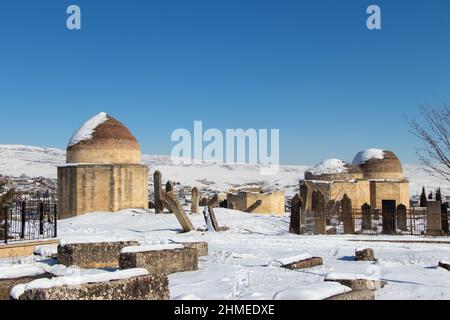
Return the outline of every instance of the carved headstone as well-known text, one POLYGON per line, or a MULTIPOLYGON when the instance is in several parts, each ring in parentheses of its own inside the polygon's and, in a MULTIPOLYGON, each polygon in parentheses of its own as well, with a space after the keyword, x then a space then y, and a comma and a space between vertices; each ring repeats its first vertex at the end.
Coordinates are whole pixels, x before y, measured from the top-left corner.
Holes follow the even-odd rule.
POLYGON ((326 234, 326 225, 325 206, 325 202, 323 193, 319 191, 314 191, 312 194, 312 208, 314 215, 316 234, 326 234))
POLYGON ((342 219, 344 226, 344 233, 347 234, 354 234, 355 231, 353 218, 352 215, 352 204, 351 200, 347 195, 345 193, 341 203, 342 209, 341 207, 342 212, 341 213, 342 219))
POLYGON ((441 209, 441 205, 440 201, 434 201, 428 200, 427 203, 427 234, 433 236, 441 235, 442 233, 442 224, 441 209))
POLYGON ((372 229, 371 216, 371 207, 369 204, 365 203, 361 208, 362 212, 362 226, 361 224, 362 230, 370 230, 372 229))
POLYGON ((198 213, 199 207, 199 199, 200 195, 199 191, 197 187, 195 187, 191 189, 191 213, 198 213))
POLYGON ((301 234, 301 217, 300 219, 301 213, 301 202, 299 194, 296 194, 291 201, 291 212, 290 223, 289 232, 295 234, 301 234))
POLYGON ((397 228, 401 230, 402 231, 407 231, 407 210, 405 205, 401 204, 397 206, 396 214, 397 222, 397 228))
POLYGON ((211 220, 213 226, 216 231, 220 231, 220 228, 218 224, 214 209, 212 206, 208 206, 209 212, 209 213, 211 220))
POLYGON ((161 172, 157 170, 154 174, 154 199, 155 213, 162 213, 163 211, 163 205, 161 199, 163 194, 162 187, 162 177, 161 172))

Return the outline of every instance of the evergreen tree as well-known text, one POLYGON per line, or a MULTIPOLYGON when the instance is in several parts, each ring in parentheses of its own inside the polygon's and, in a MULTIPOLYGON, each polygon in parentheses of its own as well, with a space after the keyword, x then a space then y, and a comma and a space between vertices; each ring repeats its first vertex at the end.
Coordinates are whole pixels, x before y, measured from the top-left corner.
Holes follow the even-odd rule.
POLYGON ((422 191, 420 198, 420 207, 427 207, 427 198, 425 190, 425 186, 424 188, 423 186, 422 191))
POLYGON ((441 188, 439 187, 436 192, 436 201, 440 201, 442 204, 442 201, 441 188))

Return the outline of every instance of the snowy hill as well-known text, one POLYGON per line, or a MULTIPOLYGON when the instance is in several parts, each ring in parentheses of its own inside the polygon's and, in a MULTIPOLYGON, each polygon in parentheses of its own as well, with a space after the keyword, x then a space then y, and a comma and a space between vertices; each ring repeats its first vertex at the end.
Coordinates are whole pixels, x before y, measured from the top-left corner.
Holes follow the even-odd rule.
MULTIPOLYGON (((259 166, 249 165, 232 165, 207 163, 188 165, 174 165, 169 156, 159 155, 142 155, 143 162, 149 166, 152 175, 155 169, 162 171, 163 178, 178 182, 183 186, 196 186, 207 190, 224 191, 230 187, 245 184, 260 184, 269 189, 279 188, 286 191, 288 196, 294 193, 298 186, 298 180, 304 177, 304 171, 309 167, 304 165, 288 166, 281 166, 278 174, 271 176, 261 176, 259 166)), ((65 163, 65 151, 60 149, 17 145, 0 145, 0 174, 11 176, 43 177, 52 179, 56 179, 56 167, 65 163)), ((419 195, 423 185, 429 190, 434 190, 440 186, 444 194, 450 195, 450 185, 432 176, 420 165, 404 164, 405 176, 410 180, 411 195, 419 195)))

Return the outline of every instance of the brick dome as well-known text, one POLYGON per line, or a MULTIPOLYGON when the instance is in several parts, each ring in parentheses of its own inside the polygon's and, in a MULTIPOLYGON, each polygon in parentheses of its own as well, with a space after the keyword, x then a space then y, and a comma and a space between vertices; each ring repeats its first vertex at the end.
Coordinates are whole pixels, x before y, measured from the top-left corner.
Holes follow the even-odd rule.
POLYGON ((361 170, 358 166, 354 166, 344 162, 344 161, 337 159, 327 159, 309 169, 305 173, 305 179, 308 180, 333 181, 348 181, 358 179, 362 179, 363 175, 361 170))
POLYGON ((76 131, 69 142, 67 149, 67 163, 74 163, 133 164, 141 162, 141 155, 139 143, 127 128, 120 122, 107 114, 103 112, 93 117, 83 124, 81 128, 76 131))
POLYGON ((400 161, 396 155, 392 151, 388 151, 379 149, 369 149, 360 152, 356 155, 353 161, 353 165, 360 167, 363 173, 365 179, 384 180, 400 180, 404 179, 403 169, 400 161))

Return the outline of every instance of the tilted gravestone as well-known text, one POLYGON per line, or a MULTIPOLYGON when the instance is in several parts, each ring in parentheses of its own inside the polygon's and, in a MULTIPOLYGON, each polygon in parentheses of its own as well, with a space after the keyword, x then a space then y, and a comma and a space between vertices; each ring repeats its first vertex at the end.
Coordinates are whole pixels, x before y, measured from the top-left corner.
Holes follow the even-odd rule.
POLYGON ((369 204, 365 203, 361 208, 362 216, 362 226, 361 224, 362 230, 370 230, 372 229, 371 216, 371 207, 369 204))
POLYGON ((191 213, 198 213, 199 209, 199 201, 200 195, 199 191, 197 187, 195 187, 191 189, 191 213))
POLYGON ((407 231, 407 210, 405 205, 401 204, 399 205, 398 205, 396 210, 397 228, 400 229, 402 231, 407 231))
POLYGON ((291 201, 291 212, 290 223, 289 232, 295 234, 300 234, 301 228, 301 217, 300 219, 301 213, 301 200, 299 194, 296 194, 291 201))
POLYGON ((184 232, 188 232, 193 231, 195 230, 193 225, 189 218, 186 214, 183 208, 173 192, 174 191, 171 191, 161 197, 161 200, 164 205, 165 206, 173 213, 174 213, 183 229, 184 232))
POLYGON ((344 233, 347 234, 354 234, 355 231, 353 218, 352 215, 352 204, 351 199, 345 193, 341 203, 342 209, 341 215, 344 226, 344 233))
POLYGON ((163 205, 161 199, 163 195, 162 184, 162 177, 161 172, 157 170, 154 174, 154 199, 155 213, 163 213, 163 205))

